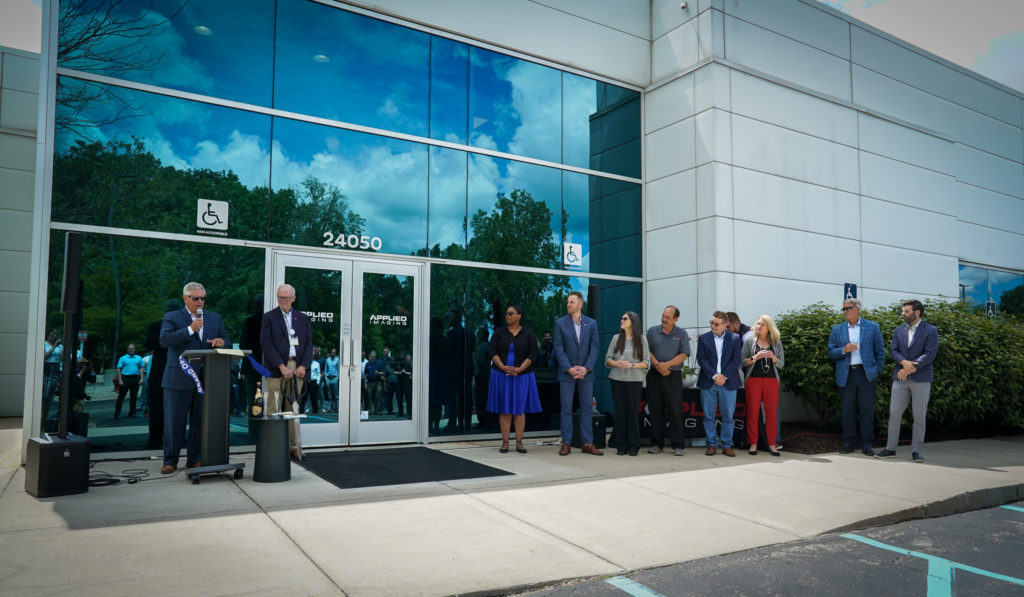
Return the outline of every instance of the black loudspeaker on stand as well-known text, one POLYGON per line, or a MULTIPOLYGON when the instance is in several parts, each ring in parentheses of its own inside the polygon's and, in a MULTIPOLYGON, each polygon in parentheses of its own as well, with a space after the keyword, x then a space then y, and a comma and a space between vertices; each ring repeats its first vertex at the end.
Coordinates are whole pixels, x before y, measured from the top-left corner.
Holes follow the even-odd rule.
POLYGON ((29 439, 26 457, 26 492, 39 498, 88 492, 88 478, 90 454, 90 441, 86 438, 68 432, 68 415, 71 387, 71 376, 76 374, 76 347, 77 331, 74 321, 80 321, 81 301, 81 286, 80 273, 82 237, 80 233, 69 232, 66 236, 61 310, 64 314, 64 333, 62 357, 62 372, 58 419, 58 433, 29 439))

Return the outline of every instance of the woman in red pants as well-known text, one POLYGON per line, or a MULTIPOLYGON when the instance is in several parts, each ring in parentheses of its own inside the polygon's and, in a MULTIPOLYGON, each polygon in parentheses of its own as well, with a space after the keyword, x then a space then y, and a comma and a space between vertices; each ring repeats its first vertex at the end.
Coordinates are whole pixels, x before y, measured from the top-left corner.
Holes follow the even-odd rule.
POLYGON ((779 456, 776 436, 778 425, 777 417, 780 384, 778 371, 784 364, 784 352, 779 333, 773 318, 768 315, 761 315, 756 321, 753 333, 744 344, 741 353, 742 364, 744 368, 746 407, 746 428, 750 455, 756 455, 758 442, 758 421, 763 401, 765 413, 766 442, 772 455, 779 456))

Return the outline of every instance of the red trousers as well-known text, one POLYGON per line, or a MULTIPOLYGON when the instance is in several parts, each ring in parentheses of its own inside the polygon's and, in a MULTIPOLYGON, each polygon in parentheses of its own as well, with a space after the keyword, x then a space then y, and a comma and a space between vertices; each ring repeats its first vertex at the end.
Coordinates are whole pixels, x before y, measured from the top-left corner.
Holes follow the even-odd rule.
POLYGON ((775 446, 777 442, 776 434, 778 427, 778 421, 779 381, 773 377, 748 377, 745 384, 747 441, 751 445, 752 449, 756 449, 758 438, 758 424, 762 401, 764 405, 766 424, 766 441, 769 446, 775 446))

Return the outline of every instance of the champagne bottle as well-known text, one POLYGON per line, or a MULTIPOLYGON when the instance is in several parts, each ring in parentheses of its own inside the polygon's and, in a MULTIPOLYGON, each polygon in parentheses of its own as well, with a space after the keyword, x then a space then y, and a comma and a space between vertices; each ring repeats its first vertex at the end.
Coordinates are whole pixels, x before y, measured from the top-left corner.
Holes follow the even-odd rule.
POLYGON ((264 403, 261 388, 261 382, 257 382, 257 386, 254 401, 251 408, 252 416, 257 417, 263 416, 264 408, 264 403))

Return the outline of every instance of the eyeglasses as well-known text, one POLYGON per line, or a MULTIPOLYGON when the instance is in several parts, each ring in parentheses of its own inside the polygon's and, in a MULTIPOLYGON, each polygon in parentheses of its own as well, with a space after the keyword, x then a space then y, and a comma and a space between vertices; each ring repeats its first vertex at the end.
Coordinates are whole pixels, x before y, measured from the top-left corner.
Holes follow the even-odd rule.
POLYGON ((628 316, 623 316, 622 318, 621 316, 621 321, 625 321, 629 319, 628 316))
POLYGON ((193 301, 204 301, 204 303, 207 299, 207 296, 194 296, 196 297, 186 295, 186 299, 187 298, 193 301))
POLYGON ((277 298, 279 300, 286 300, 294 298, 294 295, 288 296, 282 296, 278 295, 277 298))
POLYGON ((852 310, 857 309, 857 307, 849 306, 845 306, 842 308, 843 312, 852 310))
POLYGON ((520 314, 513 311, 508 311, 510 312, 506 312, 505 315, 506 317, 510 317, 515 316, 520 314))

